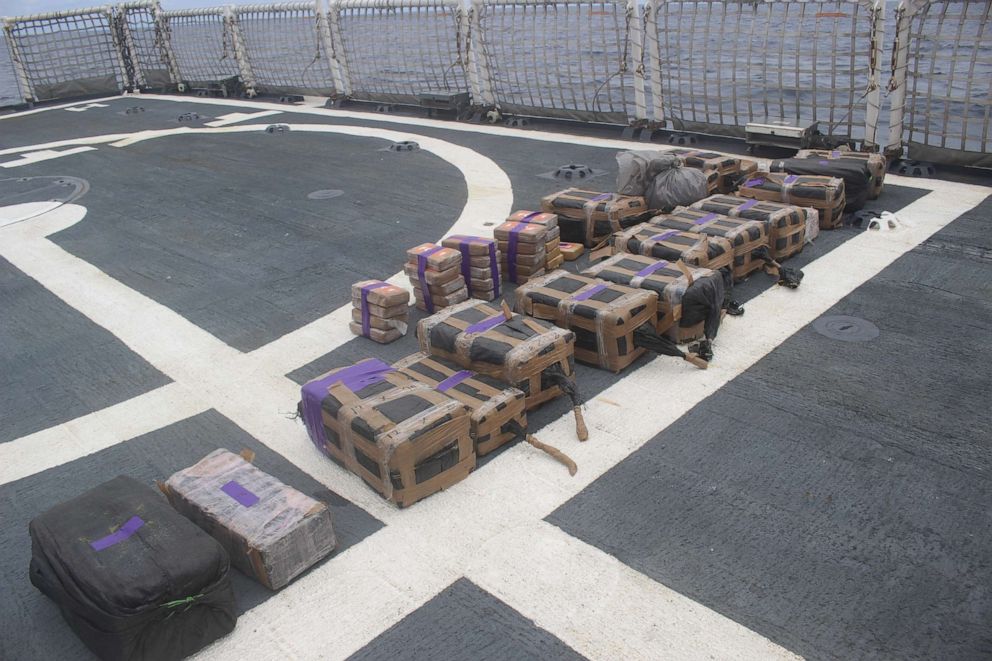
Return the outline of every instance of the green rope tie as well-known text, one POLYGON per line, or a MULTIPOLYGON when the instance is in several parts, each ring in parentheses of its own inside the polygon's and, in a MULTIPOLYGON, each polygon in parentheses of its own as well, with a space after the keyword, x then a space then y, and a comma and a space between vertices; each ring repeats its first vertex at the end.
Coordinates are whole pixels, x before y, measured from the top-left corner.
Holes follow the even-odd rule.
MULTIPOLYGON (((191 596, 180 599, 167 602, 161 605, 162 608, 175 609, 185 605, 185 608, 180 612, 185 612, 191 608, 195 601, 203 597, 203 593, 191 596)), ((166 618, 167 619, 171 618, 177 611, 172 610, 166 618)))

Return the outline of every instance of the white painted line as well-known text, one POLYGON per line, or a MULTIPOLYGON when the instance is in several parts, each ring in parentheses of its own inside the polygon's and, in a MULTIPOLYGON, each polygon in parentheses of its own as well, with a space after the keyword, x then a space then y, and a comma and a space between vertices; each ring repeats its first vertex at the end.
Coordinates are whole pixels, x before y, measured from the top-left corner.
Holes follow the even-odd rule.
POLYGON ((84 105, 80 106, 67 107, 63 109, 66 111, 73 112, 84 112, 92 109, 99 108, 103 108, 108 107, 107 104, 99 103, 89 103, 84 105))
POLYGON ((83 146, 60 151, 52 150, 43 150, 23 153, 19 159, 0 163, 0 167, 7 168, 12 168, 54 159, 95 150, 94 147, 83 146))
POLYGON ((63 204, 61 201, 46 201, 42 202, 29 202, 0 207, 0 227, 20 222, 50 212, 63 204))
POLYGON ((712 659, 798 659, 798 656, 625 565, 612 556, 544 522, 536 521, 529 525, 511 527, 485 542, 466 574, 468 579, 497 597, 589 659, 708 661, 712 659))
MULTIPOLYGON (((5 120, 15 119, 44 112, 72 107, 79 105, 79 100, 62 104, 47 106, 6 114, 0 114, 0 121, 5 120)), ((91 103, 98 103, 109 102, 114 100, 128 97, 120 95, 115 96, 94 99, 91 103)))
POLYGON ((204 123, 209 127, 217 127, 229 125, 245 121, 258 119, 269 116, 281 114, 282 110, 268 110, 251 113, 236 112, 218 116, 216 120, 204 123))
POLYGON ((120 403, 10 442, 0 444, 0 484, 5 484, 94 453, 205 411, 207 407, 195 398, 180 384, 172 383, 120 403))

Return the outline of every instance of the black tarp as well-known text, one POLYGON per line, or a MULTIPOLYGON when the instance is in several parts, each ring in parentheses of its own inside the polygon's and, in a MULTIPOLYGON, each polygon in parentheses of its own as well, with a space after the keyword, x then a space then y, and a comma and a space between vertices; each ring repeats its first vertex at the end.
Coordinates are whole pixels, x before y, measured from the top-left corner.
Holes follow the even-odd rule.
POLYGON ((234 629, 237 618, 233 593, 229 581, 229 557, 222 547, 210 536, 172 509, 161 493, 126 476, 119 476, 36 517, 29 525, 32 548, 30 582, 58 605, 65 619, 81 640, 102 660, 177 660, 188 656, 234 629))
POLYGON ((846 204, 845 211, 854 211, 862 208, 868 199, 872 184, 872 174, 866 162, 858 161, 851 159, 836 159, 832 160, 807 158, 790 158, 771 161, 770 171, 799 175, 812 175, 829 176, 843 179, 845 183, 846 204))

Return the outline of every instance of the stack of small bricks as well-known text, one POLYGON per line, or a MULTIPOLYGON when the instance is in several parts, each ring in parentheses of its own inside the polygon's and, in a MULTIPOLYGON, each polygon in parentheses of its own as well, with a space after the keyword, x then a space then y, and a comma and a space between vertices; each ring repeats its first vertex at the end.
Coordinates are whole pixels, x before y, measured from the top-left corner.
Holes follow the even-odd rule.
POLYGON ((465 301, 469 298, 467 284, 462 272, 462 255, 460 251, 430 243, 425 243, 408 250, 404 271, 409 276, 414 289, 414 296, 416 307, 431 314, 439 309, 465 301))
POLYGON ((403 288, 378 280, 365 280, 352 285, 352 319, 349 325, 351 331, 356 335, 368 338, 380 343, 392 342, 406 334, 408 325, 409 292, 403 288))
POLYGON ((501 268, 504 279, 515 284, 523 284, 529 280, 557 267, 564 261, 560 249, 560 233, 557 214, 527 211, 518 211, 513 214, 502 224, 496 228, 494 233, 501 252, 501 268))
POLYGON ((442 242, 443 247, 460 251, 461 257, 461 273, 467 285, 470 298, 486 301, 492 301, 500 297, 500 252, 495 240, 483 237, 460 235, 446 237, 442 242))

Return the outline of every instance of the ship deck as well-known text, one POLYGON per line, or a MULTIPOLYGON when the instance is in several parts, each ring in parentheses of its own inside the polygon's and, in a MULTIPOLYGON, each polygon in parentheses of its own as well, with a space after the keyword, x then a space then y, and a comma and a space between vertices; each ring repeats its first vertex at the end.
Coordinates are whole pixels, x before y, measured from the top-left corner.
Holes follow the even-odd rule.
POLYGON ((895 232, 869 232, 852 226, 825 233, 787 264, 805 269, 802 287, 788 291, 760 273, 734 289, 747 312, 724 320, 708 371, 668 357, 646 357, 620 375, 578 366, 591 440, 578 443, 565 401, 553 402, 530 415, 532 433, 577 461, 577 476, 524 443, 485 457, 470 478, 405 510, 394 509, 358 479, 318 454, 295 415, 300 383, 366 356, 392 361, 417 350, 413 333, 388 346, 352 336, 348 329, 351 282, 372 277, 399 281, 406 248, 453 233, 486 234, 513 209, 534 208, 541 196, 569 185, 543 175, 568 162, 593 167, 589 189, 613 189, 616 150, 644 146, 594 131, 529 130, 260 102, 144 95, 97 100, 0 116, 0 584, 0 659, 90 659, 57 611, 28 581, 28 520, 55 504, 122 473, 151 484, 220 447, 254 450, 257 466, 331 506, 340 546, 332 556, 277 594, 233 572, 240 617, 236 631, 198 655, 203 659, 793 658, 976 659, 992 656, 992 349, 992 181, 889 177, 873 209, 894 211, 904 222, 895 232), (390 151, 389 144, 416 140, 419 151, 390 151), (272 123, 287 124, 289 132, 265 132, 272 123))

